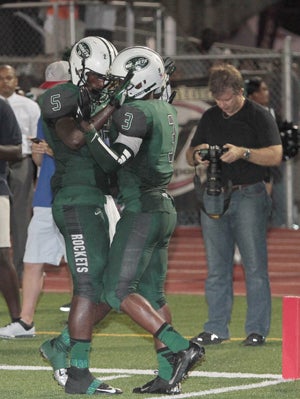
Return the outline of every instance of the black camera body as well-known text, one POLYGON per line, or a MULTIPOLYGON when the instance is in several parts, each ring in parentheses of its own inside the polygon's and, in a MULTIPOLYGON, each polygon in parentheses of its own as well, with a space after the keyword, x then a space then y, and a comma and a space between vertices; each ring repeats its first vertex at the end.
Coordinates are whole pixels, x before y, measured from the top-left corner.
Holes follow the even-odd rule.
POLYGON ((292 122, 289 122, 285 121, 281 124, 280 129, 280 133, 283 149, 283 161, 286 161, 291 159, 295 157, 298 153, 300 146, 300 134, 298 126, 292 122))
POLYGON ((203 161, 207 160, 210 162, 207 169, 207 173, 206 190, 207 194, 213 196, 217 196, 221 194, 222 190, 222 179, 221 175, 222 171, 222 162, 219 158, 229 149, 221 147, 217 145, 212 145, 207 149, 202 149, 198 151, 203 161))

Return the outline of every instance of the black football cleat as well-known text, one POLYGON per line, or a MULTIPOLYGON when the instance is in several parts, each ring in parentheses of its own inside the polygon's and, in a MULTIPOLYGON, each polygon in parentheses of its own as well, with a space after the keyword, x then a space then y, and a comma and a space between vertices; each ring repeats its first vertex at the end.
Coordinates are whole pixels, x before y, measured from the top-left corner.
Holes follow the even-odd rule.
POLYGON ((176 363, 174 366, 174 370, 172 378, 169 381, 170 386, 173 387, 177 384, 181 382, 185 378, 186 378, 188 373, 196 363, 204 360, 205 356, 205 349, 199 344, 190 340, 190 345, 188 349, 178 352, 176 358, 176 363))
POLYGON ((137 387, 133 389, 132 393, 145 394, 150 394, 154 393, 161 394, 173 395, 180 394, 181 392, 181 385, 177 384, 173 387, 170 386, 169 381, 165 380, 158 376, 156 378, 150 381, 141 387, 137 387))
POLYGON ((93 394, 95 395, 98 394, 121 394, 123 393, 121 389, 112 387, 109 385, 105 383, 101 383, 96 389, 93 394))
POLYGON ((68 378, 65 387, 65 392, 69 394, 86 394, 90 395, 107 394, 123 394, 122 390, 110 386, 102 382, 94 377, 87 368, 81 369, 71 366, 68 370, 68 378))

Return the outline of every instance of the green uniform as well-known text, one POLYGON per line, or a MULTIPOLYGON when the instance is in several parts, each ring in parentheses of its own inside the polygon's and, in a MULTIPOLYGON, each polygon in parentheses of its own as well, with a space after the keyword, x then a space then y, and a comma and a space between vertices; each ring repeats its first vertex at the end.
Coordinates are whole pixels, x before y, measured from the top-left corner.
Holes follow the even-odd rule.
POLYGON ((43 118, 45 136, 54 153, 56 170, 51 182, 54 195, 53 208, 54 219, 65 239, 68 264, 72 274, 74 289, 74 295, 84 296, 97 303, 100 301, 103 288, 102 282, 104 269, 107 265, 109 245, 108 222, 106 214, 104 210, 105 196, 108 192, 108 177, 95 161, 86 145, 75 151, 66 146, 57 136, 55 130, 55 124, 58 119, 65 116, 80 117, 78 108, 79 88, 71 83, 66 84, 58 85, 46 91, 39 99, 43 118))
POLYGON ((177 216, 172 197, 166 192, 173 173, 173 162, 178 136, 178 127, 176 111, 174 107, 162 100, 134 100, 126 103, 113 114, 113 122, 111 136, 112 145, 109 149, 102 140, 93 132, 88 133, 88 144, 96 159, 106 161, 104 169, 108 172, 118 169, 119 200, 125 206, 118 224, 109 255, 109 266, 105 272, 104 281, 105 299, 114 308, 118 310, 123 299, 130 293, 138 292, 147 299, 156 310, 166 303, 164 292, 164 286, 167 269, 168 247, 169 240, 176 225, 177 216))

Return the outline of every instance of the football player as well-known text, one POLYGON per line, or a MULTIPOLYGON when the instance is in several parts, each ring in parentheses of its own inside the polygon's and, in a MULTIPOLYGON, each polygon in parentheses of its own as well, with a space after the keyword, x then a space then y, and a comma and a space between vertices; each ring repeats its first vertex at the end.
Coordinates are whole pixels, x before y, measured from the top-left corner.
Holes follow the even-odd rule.
POLYGON ((127 98, 122 106, 113 113, 109 147, 99 134, 97 120, 92 121, 91 125, 86 127, 87 133, 86 137, 88 146, 95 158, 107 173, 118 171, 119 202, 125 207, 118 222, 109 255, 109 264, 104 276, 104 285, 105 299, 112 308, 125 313, 153 336, 157 353, 158 365, 158 376, 143 386, 134 389, 133 393, 152 393, 173 394, 180 393, 180 382, 194 365, 204 357, 204 348, 186 339, 171 326, 171 313, 165 297, 164 286, 167 270, 168 246, 170 238, 176 225, 177 217, 173 199, 168 193, 167 188, 173 173, 173 162, 178 136, 178 122, 175 108, 166 101, 155 98, 167 81, 164 63, 159 54, 149 48, 141 46, 134 46, 121 51, 116 57, 110 69, 111 79, 121 84, 131 71, 133 75, 126 89, 127 98))
POLYGON ((89 369, 89 356, 91 345, 93 326, 109 312, 110 307, 100 301, 103 289, 103 275, 108 259, 108 252, 110 243, 109 224, 106 208, 118 218, 118 214, 113 200, 109 195, 109 179, 107 174, 94 160, 86 144, 84 134, 80 126, 83 119, 89 119, 91 115, 104 105, 108 97, 106 74, 116 55, 117 51, 113 44, 101 37, 86 37, 77 42, 72 48, 69 61, 72 82, 59 85, 46 91, 39 99, 46 138, 53 151, 56 167, 52 182, 52 188, 54 197, 52 210, 55 221, 65 240, 68 263, 74 286, 68 325, 58 337, 44 342, 40 348, 41 353, 50 363, 54 371, 54 375, 59 384, 64 386, 65 392, 71 394, 122 394, 120 389, 112 387, 93 376, 89 369))

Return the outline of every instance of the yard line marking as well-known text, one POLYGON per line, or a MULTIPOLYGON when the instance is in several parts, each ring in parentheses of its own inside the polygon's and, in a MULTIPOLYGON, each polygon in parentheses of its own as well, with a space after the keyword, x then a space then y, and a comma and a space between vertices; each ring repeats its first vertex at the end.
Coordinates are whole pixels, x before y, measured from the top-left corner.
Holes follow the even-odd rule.
MULTIPOLYGON (((282 378, 282 375, 276 374, 263 374, 245 373, 237 372, 239 373, 219 372, 214 372, 194 371, 189 372, 189 376, 194 377, 199 377, 222 378, 250 378, 273 379, 277 380, 282 378)), ((153 370, 128 369, 111 369, 91 368, 92 372, 103 373, 120 373, 120 374, 124 373, 131 374, 150 375, 154 374, 153 370)))
MULTIPOLYGON (((186 398, 197 397, 215 394, 226 393, 230 392, 247 390, 251 389, 262 388, 273 385, 275 385, 286 382, 288 381, 281 379, 280 380, 270 381, 264 381, 260 383, 249 384, 245 385, 227 387, 208 390, 196 392, 192 392, 184 394, 180 394, 176 395, 176 399, 181 399, 186 398)), ((148 399, 170 399, 170 395, 163 395, 165 396, 159 395, 161 396, 153 396, 148 399)))
POLYGON ((119 374, 114 376, 112 375, 105 377, 101 376, 101 380, 104 381, 110 381, 115 379, 126 378, 128 378, 132 376, 127 374, 123 374, 121 375, 119 374))
MULTIPOLYGON (((188 373, 190 377, 198 377, 221 378, 232 378, 230 379, 239 378, 250 379, 254 378, 259 379, 268 379, 281 380, 282 376, 278 374, 263 374, 245 373, 237 372, 239 373, 216 372, 192 371, 188 373)), ((116 374, 139 375, 154 375, 154 370, 138 369, 130 369, 108 368, 90 368, 91 372, 102 374, 116 374)), ((52 368, 48 366, 36 366, 14 365, 0 365, 0 370, 10 370, 14 371, 18 370, 31 371, 52 371, 52 368)))
POLYGON ((238 373, 228 372, 211 372, 197 371, 193 371, 188 374, 191 376, 203 377, 220 378, 230 378, 228 379, 237 378, 247 378, 251 379, 252 378, 273 379, 281 379, 283 375, 279 374, 262 374, 246 373, 236 372, 238 373))

